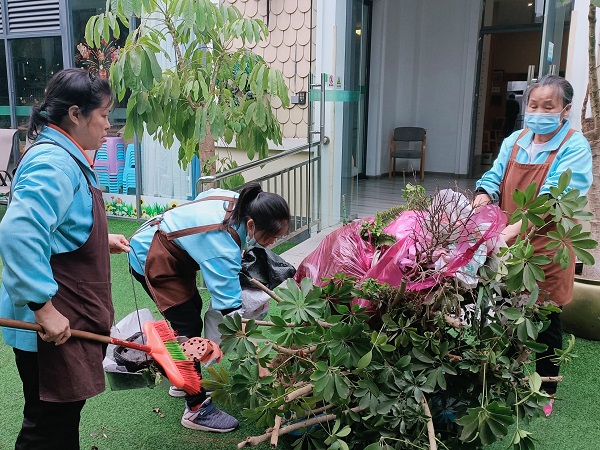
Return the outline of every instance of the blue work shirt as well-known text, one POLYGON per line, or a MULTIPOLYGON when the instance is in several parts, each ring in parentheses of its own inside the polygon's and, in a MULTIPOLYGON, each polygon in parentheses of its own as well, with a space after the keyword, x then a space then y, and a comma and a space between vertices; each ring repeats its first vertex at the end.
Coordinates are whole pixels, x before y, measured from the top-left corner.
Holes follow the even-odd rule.
MULTIPOLYGON (((512 148, 516 141, 519 148, 516 157, 516 162, 524 164, 541 164, 545 162, 550 152, 558 148, 570 129, 570 124, 567 120, 559 132, 544 146, 543 150, 534 157, 533 161, 529 161, 529 155, 526 149, 532 142, 534 133, 529 131, 517 141, 522 130, 516 131, 506 138, 502 144, 499 154, 490 170, 486 172, 476 184, 476 188, 481 188, 485 190, 495 203, 498 203, 500 194, 500 184, 504 176, 508 161, 512 152, 512 148)), ((562 146, 550 168, 546 179, 539 191, 540 195, 548 193, 551 186, 557 186, 560 175, 569 168, 572 172, 572 178, 568 189, 579 189, 582 196, 586 194, 592 182, 592 155, 590 145, 581 132, 575 132, 562 146)))
MULTIPOLYGON (((241 268, 241 249, 229 233, 220 229, 177 238, 173 242, 189 254, 199 266, 206 286, 211 296, 212 309, 221 310, 240 307, 241 303, 241 287, 239 279, 241 268)), ((222 223, 225 217, 224 200, 211 200, 202 202, 181 205, 164 213, 160 226, 163 231, 167 233, 195 227, 222 223)), ((154 235, 158 226, 148 226, 152 219, 143 225, 130 240, 129 262, 132 268, 140 275, 144 274, 147 255, 154 235)), ((238 197, 238 193, 221 189, 211 189, 198 195, 196 199, 214 196, 238 197)), ((245 223, 235 228, 243 245, 246 240, 246 228, 245 223)))
MULTIPOLYGON (((19 165, 12 183, 12 200, 0 225, 0 256, 3 262, 2 283, 0 291, 0 317, 35 322, 33 312, 27 307, 28 302, 45 303, 55 295, 58 289, 50 264, 50 257, 55 254, 74 251, 87 241, 93 224, 92 195, 83 171, 70 154, 74 156, 84 169, 93 186, 97 186, 95 174, 81 150, 63 133, 45 126, 35 142, 51 141, 61 145, 69 152, 55 144, 40 144, 28 150, 19 165)), ((10 346, 27 351, 37 351, 37 337, 35 332, 2 327, 3 340, 10 346)))

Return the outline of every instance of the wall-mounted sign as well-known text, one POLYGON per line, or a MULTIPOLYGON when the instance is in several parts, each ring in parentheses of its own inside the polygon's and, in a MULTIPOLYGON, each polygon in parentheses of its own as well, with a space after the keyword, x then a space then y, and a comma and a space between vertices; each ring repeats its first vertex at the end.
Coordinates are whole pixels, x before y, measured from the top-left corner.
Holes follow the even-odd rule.
POLYGON ((553 42, 548 42, 548 53, 547 60, 550 62, 552 62, 553 58, 553 52, 554 46, 553 42))

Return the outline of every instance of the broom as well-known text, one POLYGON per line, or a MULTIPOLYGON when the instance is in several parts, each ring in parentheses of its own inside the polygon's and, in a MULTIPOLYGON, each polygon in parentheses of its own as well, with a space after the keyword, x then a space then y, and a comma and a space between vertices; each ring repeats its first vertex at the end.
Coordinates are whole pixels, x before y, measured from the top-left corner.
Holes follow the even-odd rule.
MULTIPOLYGON (((165 320, 155 322, 147 321, 142 326, 147 341, 147 345, 140 344, 108 336, 101 335, 85 331, 71 329, 72 337, 121 346, 141 351, 148 354, 161 366, 170 382, 176 387, 192 395, 200 392, 201 384, 200 377, 194 366, 194 362, 188 359, 181 349, 174 333, 165 320)), ((12 328, 44 332, 42 326, 36 323, 0 318, 0 326, 12 328)))

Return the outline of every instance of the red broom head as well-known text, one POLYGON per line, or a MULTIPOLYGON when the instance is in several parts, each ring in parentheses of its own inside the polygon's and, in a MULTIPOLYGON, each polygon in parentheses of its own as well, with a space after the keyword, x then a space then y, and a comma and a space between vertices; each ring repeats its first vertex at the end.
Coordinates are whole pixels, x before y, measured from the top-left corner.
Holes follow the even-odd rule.
POLYGON ((181 348, 176 340, 174 332, 170 328, 166 321, 151 322, 149 321, 143 324, 143 329, 146 336, 148 345, 152 348, 151 355, 163 369, 170 382, 179 389, 183 389, 186 393, 194 395, 200 392, 201 384, 201 377, 195 369, 193 361, 187 359, 181 348))

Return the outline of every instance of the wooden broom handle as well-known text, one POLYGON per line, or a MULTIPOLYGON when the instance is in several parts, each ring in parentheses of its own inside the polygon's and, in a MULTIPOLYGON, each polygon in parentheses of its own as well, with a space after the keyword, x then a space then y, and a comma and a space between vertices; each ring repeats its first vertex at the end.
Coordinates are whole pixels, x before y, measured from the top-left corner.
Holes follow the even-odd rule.
MULTIPOLYGON (((71 330, 71 336, 82 339, 90 340, 102 343, 118 345, 125 347, 142 351, 149 354, 153 349, 149 346, 145 345, 123 340, 109 336, 102 335, 90 332, 72 329, 71 330)), ((43 328, 40 324, 10 319, 0 318, 0 326, 12 328, 29 330, 39 332, 44 332, 43 328)))

